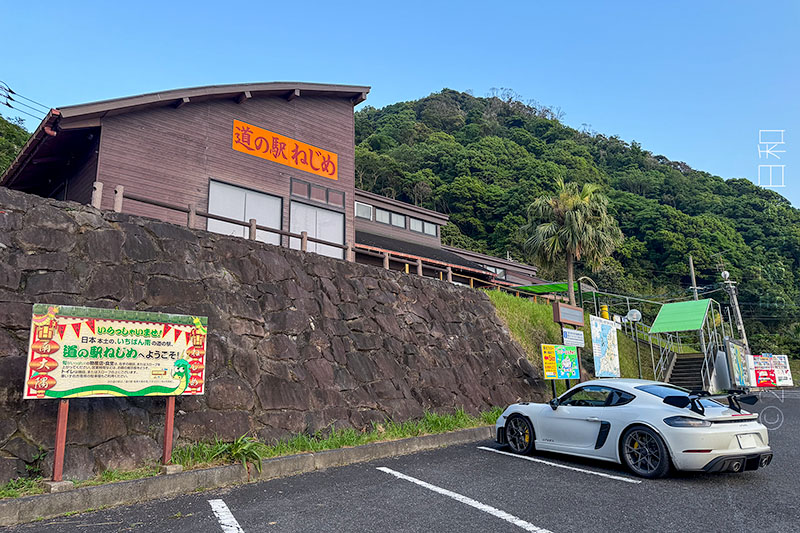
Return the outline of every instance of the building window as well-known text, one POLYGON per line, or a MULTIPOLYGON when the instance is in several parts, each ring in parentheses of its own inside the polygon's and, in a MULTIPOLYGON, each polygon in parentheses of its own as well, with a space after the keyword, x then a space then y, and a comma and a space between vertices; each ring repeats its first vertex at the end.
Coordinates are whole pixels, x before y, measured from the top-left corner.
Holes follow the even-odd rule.
POLYGON ((419 232, 422 233, 423 231, 423 221, 420 220, 412 217, 409 217, 409 228, 413 231, 419 232))
POLYGON ((437 225, 432 223, 426 222, 424 222, 424 233, 428 235, 435 236, 437 235, 437 225))
POLYGON ((298 180, 292 179, 291 184, 291 195, 305 198, 309 198, 309 184, 305 182, 298 180))
POLYGON ((400 214, 395 213, 391 213, 391 223, 393 226, 405 228, 406 224, 405 223, 405 216, 400 214))
POLYGON ((498 279, 506 280, 506 270, 502 268, 490 266, 491 265, 482 265, 484 268, 490 272, 494 273, 498 279))
MULTIPOLYGON (((345 217, 343 213, 292 201, 290 205, 290 232, 298 234, 305 230, 308 236, 339 244, 344 244, 345 217)), ((331 257, 343 259, 343 250, 337 247, 311 242, 307 242, 307 251, 313 252, 331 257)), ((290 238, 290 247, 294 249, 300 249, 301 244, 298 238, 290 238)))
POLYGON ((310 195, 310 199, 322 203, 327 203, 327 194, 326 188, 314 185, 311 185, 310 195))
POLYGON ((328 189, 328 204, 337 207, 344 208, 345 196, 344 192, 328 189))
MULTIPOLYGON (((210 181, 209 190, 208 213, 246 222, 252 219, 256 219, 258 225, 281 230, 282 222, 282 198, 215 181, 210 181)), ((247 237, 248 227, 215 220, 208 218, 207 223, 207 230, 216 233, 247 237)), ((280 238, 278 234, 262 230, 257 230, 256 239, 263 242, 276 245, 280 245, 280 238)))
POLYGON ((389 224, 390 223, 391 213, 388 211, 379 208, 375 208, 375 220, 382 223, 389 224))
POLYGON ((355 202, 355 216, 361 218, 369 220, 373 219, 372 218, 372 206, 370 205, 358 202, 355 202))

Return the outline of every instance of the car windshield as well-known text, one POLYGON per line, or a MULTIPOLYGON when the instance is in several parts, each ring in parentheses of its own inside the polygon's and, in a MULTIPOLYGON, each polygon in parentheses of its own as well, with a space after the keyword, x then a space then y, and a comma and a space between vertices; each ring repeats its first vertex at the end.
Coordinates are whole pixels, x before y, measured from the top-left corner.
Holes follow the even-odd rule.
MULTIPOLYGON (((635 387, 635 388, 656 396, 661 398, 665 398, 668 396, 688 396, 690 391, 681 387, 665 384, 655 384, 651 385, 643 385, 635 387)), ((707 399, 701 399, 700 402, 704 407, 719 407, 721 404, 713 400, 707 399)))

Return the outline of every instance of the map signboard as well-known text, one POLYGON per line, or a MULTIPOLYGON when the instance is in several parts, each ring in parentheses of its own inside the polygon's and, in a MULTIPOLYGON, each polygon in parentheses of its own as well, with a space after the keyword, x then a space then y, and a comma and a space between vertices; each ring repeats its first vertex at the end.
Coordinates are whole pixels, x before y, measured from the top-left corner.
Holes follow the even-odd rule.
POLYGON ((24 388, 24 399, 126 396, 167 396, 203 394, 207 329, 207 318, 173 314, 34 304, 24 388))
POLYGON ((611 320, 604 319, 598 316, 590 315, 590 324, 595 370, 596 377, 620 377, 620 370, 619 353, 617 339, 617 328, 615 322, 611 320))
POLYGON ((542 344, 543 367, 545 379, 579 379, 579 373, 577 349, 575 346, 553 345, 542 344))
POLYGON ((793 381, 789 364, 789 360, 787 355, 773 355, 773 365, 775 373, 776 381, 777 386, 782 386, 793 387, 793 381))
POLYGON ((562 330, 562 337, 564 345, 580 347, 585 347, 585 341, 584 334, 582 330, 573 329, 569 329, 565 327, 562 330))
POLYGON ((750 382, 748 378, 747 359, 744 348, 741 344, 728 340, 728 353, 732 370, 731 383, 732 387, 745 387, 750 386, 750 382))

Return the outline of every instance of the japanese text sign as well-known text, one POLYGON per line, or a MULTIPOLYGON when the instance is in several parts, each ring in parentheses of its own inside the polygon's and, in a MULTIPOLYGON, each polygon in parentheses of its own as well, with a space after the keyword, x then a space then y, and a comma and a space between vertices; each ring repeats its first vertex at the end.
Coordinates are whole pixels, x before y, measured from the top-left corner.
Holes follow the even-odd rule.
POLYGON ((284 136, 234 119, 233 128, 232 149, 248 154, 334 180, 338 180, 338 155, 284 136))
POLYGON ((34 304, 24 388, 24 399, 125 396, 166 396, 203 394, 204 389, 207 318, 172 314, 34 304))
POLYGON ((543 363, 544 379, 579 379, 579 373, 577 348, 573 346, 555 345, 541 344, 543 363))

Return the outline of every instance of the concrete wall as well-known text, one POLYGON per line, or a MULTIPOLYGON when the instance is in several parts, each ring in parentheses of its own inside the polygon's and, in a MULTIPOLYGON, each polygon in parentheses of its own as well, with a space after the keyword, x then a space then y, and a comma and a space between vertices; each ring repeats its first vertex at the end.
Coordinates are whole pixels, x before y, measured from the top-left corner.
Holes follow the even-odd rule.
MULTIPOLYGON (((335 427, 365 428, 388 417, 400 420, 421 416, 425 410, 450 411, 459 405, 473 412, 523 399, 539 398, 544 388, 519 345, 512 341, 485 294, 438 281, 215 234, 130 215, 99 211, 84 205, 46 199, 0 188, 0 481, 25 470, 42 448, 49 451, 54 443, 56 400, 21 400, 32 302, 185 313, 209 316, 207 391, 204 397, 179 397, 175 431, 180 443, 218 437, 229 440, 250 431, 265 440, 335 427)), ((71 400, 65 477, 85 477, 104 468, 123 468, 159 458, 165 399, 153 398, 71 400)), ((46 473, 52 451, 44 461, 46 473)))

